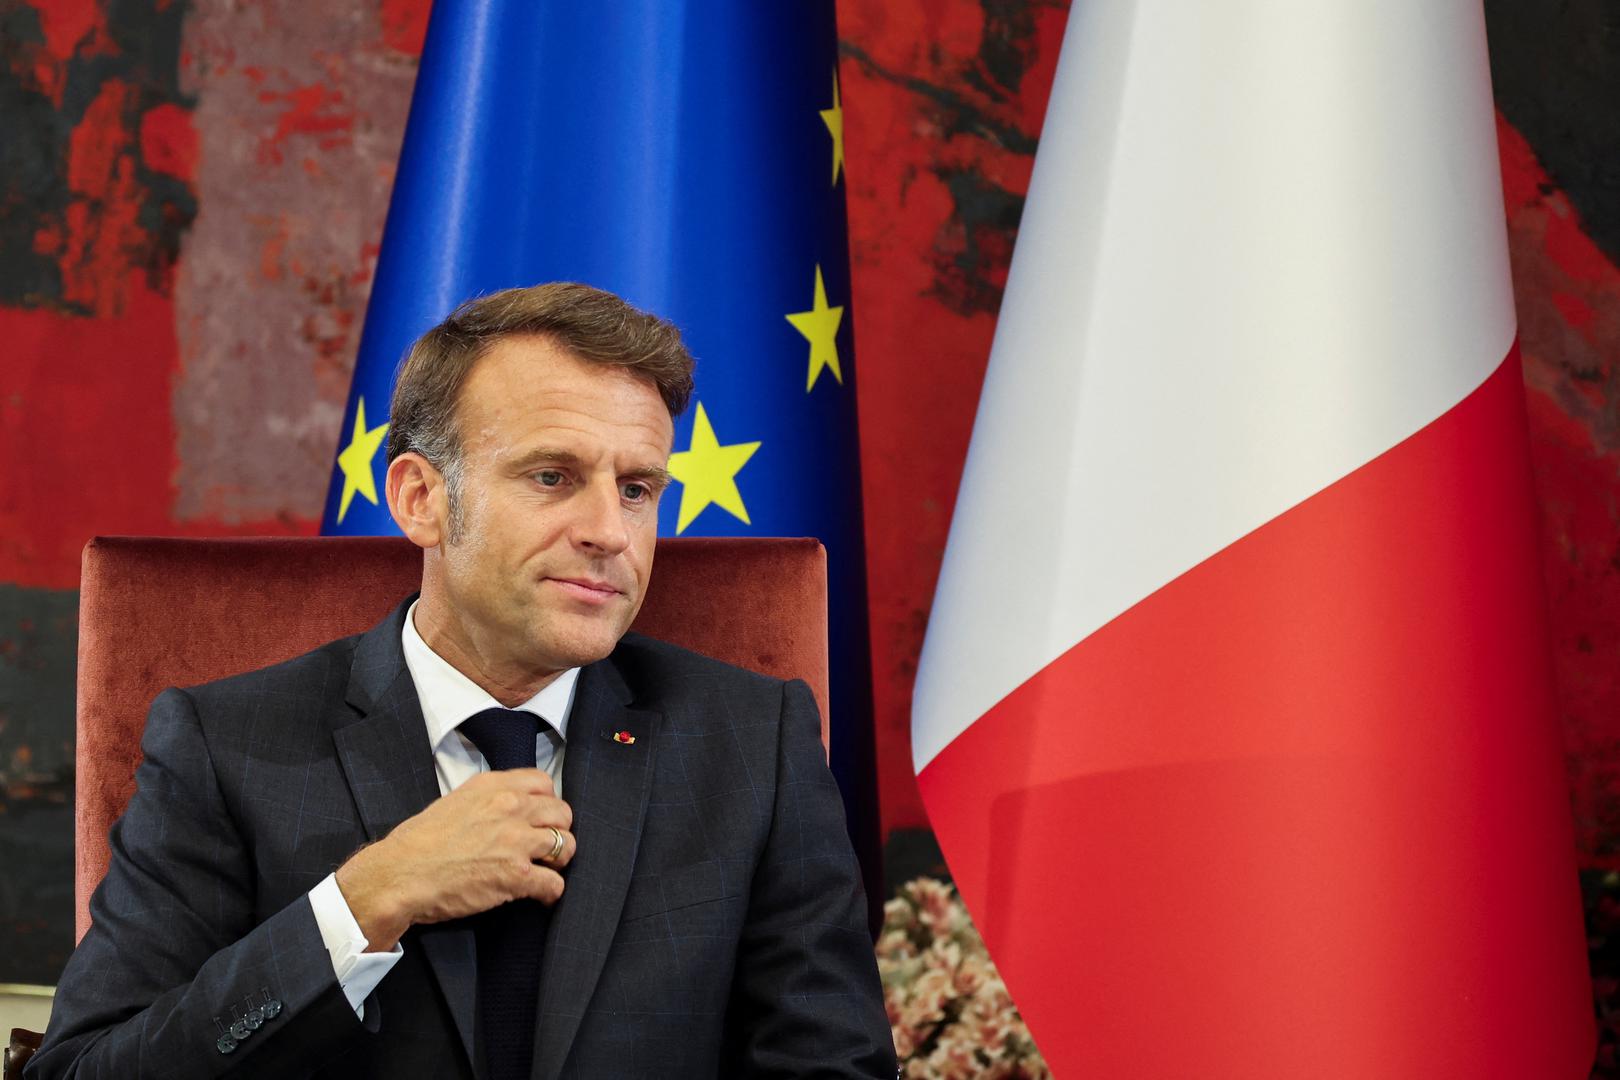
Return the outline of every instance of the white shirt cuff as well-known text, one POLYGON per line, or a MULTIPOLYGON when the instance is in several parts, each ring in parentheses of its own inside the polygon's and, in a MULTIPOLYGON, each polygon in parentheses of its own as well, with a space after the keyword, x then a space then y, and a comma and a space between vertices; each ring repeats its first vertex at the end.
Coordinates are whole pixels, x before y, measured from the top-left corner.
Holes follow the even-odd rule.
POLYGON ((353 915, 335 879, 335 874, 330 874, 309 892, 310 903, 324 944, 330 956, 336 977, 357 1017, 364 1018, 363 1003, 403 954, 402 947, 398 942, 390 952, 367 953, 368 942, 353 915))

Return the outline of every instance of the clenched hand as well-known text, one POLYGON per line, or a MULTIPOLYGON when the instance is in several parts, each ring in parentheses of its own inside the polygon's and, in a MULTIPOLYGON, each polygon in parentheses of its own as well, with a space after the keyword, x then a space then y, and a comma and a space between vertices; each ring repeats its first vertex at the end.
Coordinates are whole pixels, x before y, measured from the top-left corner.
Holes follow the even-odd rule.
POLYGON ((549 905, 561 896, 565 882, 558 871, 572 860, 575 850, 570 806, 556 795, 551 777, 540 769, 522 768, 481 773, 400 824, 383 839, 356 852, 336 873, 337 883, 368 943, 368 951, 389 951, 412 924, 439 922, 481 912, 516 898, 532 898, 549 905), (547 858, 557 843, 553 827, 563 834, 563 847, 555 859, 547 858))

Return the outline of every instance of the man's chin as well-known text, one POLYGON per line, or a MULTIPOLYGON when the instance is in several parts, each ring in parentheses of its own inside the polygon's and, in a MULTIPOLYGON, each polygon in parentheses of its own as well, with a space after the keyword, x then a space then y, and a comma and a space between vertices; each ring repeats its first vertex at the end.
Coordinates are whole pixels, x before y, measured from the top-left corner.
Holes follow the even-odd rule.
POLYGON ((537 636, 546 653, 555 658, 553 662, 563 668, 580 667, 604 659, 613 652, 627 627, 621 628, 616 621, 611 625, 594 625, 567 628, 573 632, 559 634, 554 626, 551 633, 543 633, 537 636))

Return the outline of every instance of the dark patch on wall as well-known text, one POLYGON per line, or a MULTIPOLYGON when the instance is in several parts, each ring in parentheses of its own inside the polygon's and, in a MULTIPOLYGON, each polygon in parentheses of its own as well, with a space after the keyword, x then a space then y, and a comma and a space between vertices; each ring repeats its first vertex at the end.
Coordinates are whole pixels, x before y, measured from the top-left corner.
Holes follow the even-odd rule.
POLYGON ((929 829, 897 828, 891 831, 884 846, 885 897, 894 897, 904 884, 920 877, 930 877, 947 883, 953 880, 933 832, 929 829))
POLYGON ((19 5, 0 6, 0 61, 0 116, 5 118, 4 137, 0 139, 0 302, 16 303, 30 296, 51 296, 60 294, 60 276, 55 262, 33 251, 33 224, 47 212, 60 213, 66 194, 57 181, 59 158, 52 135, 53 122, 47 97, 28 89, 20 72, 23 48, 34 50, 42 47, 43 39, 36 10, 19 5))
POLYGON ((196 141, 189 128, 190 102, 179 86, 181 27, 188 5, 180 0, 117 0, 98 7, 84 24, 49 34, 41 10, 28 4, 7 4, 0 12, 0 115, 5 116, 5 138, 0 141, 0 305, 52 308, 86 316, 121 313, 126 275, 138 271, 154 291, 167 294, 181 239, 198 209, 190 183, 196 141))
POLYGON ((1576 207, 1586 231, 1611 260, 1620 263, 1620 107, 1620 8, 1609 0, 1565 0, 1551 5, 1541 0, 1484 0, 1497 107, 1532 146, 1537 159, 1576 207))
POLYGON ((984 25, 978 52, 979 66, 966 74, 967 81, 982 91, 1000 100, 1020 90, 1023 79, 1039 53, 1034 9, 1036 5, 1029 0, 980 0, 984 15, 984 25))
POLYGON ((78 595, 77 591, 33 589, 0 582, 0 790, 9 798, 52 798, 51 792, 70 783, 74 759, 74 727, 78 595))
POLYGON ((73 950, 73 832, 74 810, 70 800, 66 803, 15 802, 0 795, 0 865, 6 868, 0 879, 0 953, 0 982, 54 987, 73 950))
POLYGON ((937 118, 946 137, 963 134, 981 137, 1017 153, 1033 156, 1037 144, 1036 136, 1002 120, 977 104, 968 96, 950 88, 918 77, 905 75, 882 65, 862 48, 847 41, 840 41, 840 54, 858 62, 869 74, 923 96, 937 106, 937 118))
POLYGON ((936 241, 934 256, 937 271, 931 293, 959 314, 987 313, 993 315, 999 310, 1025 197, 1004 189, 973 168, 955 169, 943 168, 936 172, 950 194, 955 209, 950 222, 936 241))
POLYGON ((0 942, 0 981, 54 985, 73 945, 73 755, 78 592, 43 590, 0 584, 0 868, 0 942))

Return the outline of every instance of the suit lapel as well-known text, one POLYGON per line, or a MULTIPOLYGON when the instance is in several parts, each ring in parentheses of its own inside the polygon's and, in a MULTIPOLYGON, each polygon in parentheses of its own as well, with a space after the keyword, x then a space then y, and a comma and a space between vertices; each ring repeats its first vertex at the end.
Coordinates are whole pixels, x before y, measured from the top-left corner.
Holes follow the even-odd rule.
POLYGON ((582 669, 569 722, 562 794, 573 810, 577 852, 565 875, 566 889, 552 916, 542 969, 533 1076, 545 1080, 559 1077, 613 941, 639 847, 653 771, 653 758, 663 714, 630 706, 631 693, 611 658, 582 669), (624 732, 634 741, 614 738, 624 732))
MULTIPOLYGON (((390 618, 362 637, 356 647, 346 699, 354 711, 350 720, 333 731, 336 750, 355 799, 368 839, 374 842, 439 797, 438 781, 418 696, 404 659, 400 635, 411 598, 400 605, 390 618)), ((474 1062, 474 1019, 476 992, 476 952, 473 932, 460 921, 419 928, 412 933, 438 980, 469 1062, 474 1062)))

